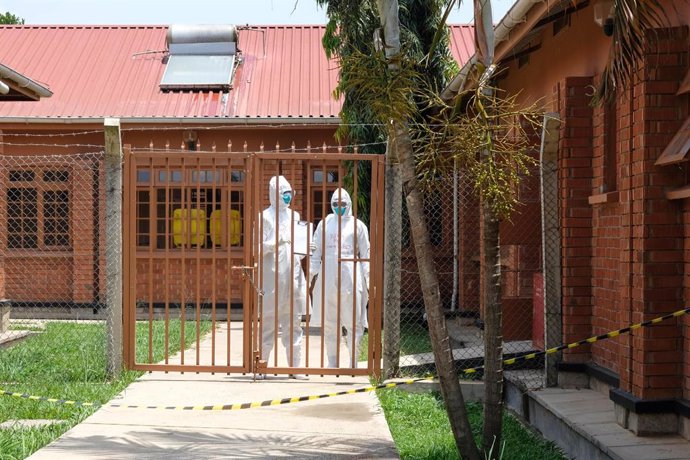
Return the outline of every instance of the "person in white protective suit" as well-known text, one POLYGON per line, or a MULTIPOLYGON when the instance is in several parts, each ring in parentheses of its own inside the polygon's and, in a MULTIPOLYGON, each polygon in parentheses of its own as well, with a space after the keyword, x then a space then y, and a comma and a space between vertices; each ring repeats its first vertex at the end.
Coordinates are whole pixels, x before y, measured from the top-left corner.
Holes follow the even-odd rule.
POLYGON ((352 215, 352 201, 348 192, 342 188, 335 190, 331 198, 332 213, 319 223, 315 231, 311 246, 310 275, 316 277, 312 304, 314 313, 323 311, 322 322, 328 367, 356 367, 358 358, 359 345, 363 334, 364 328, 368 327, 367 312, 369 277, 369 254, 370 248, 368 228, 363 222, 352 215), (339 366, 338 357, 339 340, 343 335, 344 331, 350 359, 346 357, 339 359, 344 366, 339 366))
MULTIPOLYGON (((294 194, 292 187, 284 176, 273 176, 269 182, 269 198, 271 205, 261 213, 262 229, 262 239, 260 251, 261 289, 263 291, 261 316, 262 344, 262 359, 267 361, 274 346, 276 335, 276 314, 278 319, 281 341, 286 350, 289 366, 298 367, 301 363, 303 331, 300 324, 301 316, 305 312, 307 291, 306 280, 300 263, 302 256, 293 253, 291 239, 293 228, 300 221, 300 214, 289 207, 294 194), (291 310, 291 295, 293 301, 291 310)), ((303 374, 293 374, 292 378, 307 379, 303 374)), ((260 379, 266 376, 259 374, 260 379)))

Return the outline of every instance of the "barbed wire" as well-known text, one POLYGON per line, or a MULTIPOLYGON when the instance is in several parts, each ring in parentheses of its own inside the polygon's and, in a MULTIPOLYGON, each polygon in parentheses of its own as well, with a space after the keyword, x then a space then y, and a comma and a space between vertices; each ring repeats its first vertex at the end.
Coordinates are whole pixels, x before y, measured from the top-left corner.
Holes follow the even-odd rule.
POLYGON ((86 147, 103 148, 106 147, 102 144, 62 144, 56 143, 52 144, 44 143, 17 143, 0 141, 0 145, 17 146, 25 146, 48 147, 70 148, 73 147, 86 147))
MULTIPOLYGON (((120 132, 175 131, 193 130, 200 131, 210 131, 243 128, 305 127, 336 127, 340 126, 361 127, 370 127, 385 126, 384 124, 376 123, 355 123, 351 124, 333 123, 318 123, 312 122, 310 123, 284 123, 280 124, 274 123, 221 124, 205 125, 198 126, 193 124, 170 126, 161 126, 121 128, 120 132)), ((103 134, 103 129, 75 131, 67 133, 1 133, 5 137, 64 137, 94 134, 103 134)))
MULTIPOLYGON (((378 142, 351 144, 330 144, 315 145, 304 147, 290 147, 274 149, 276 148, 263 148, 262 152, 266 153, 285 152, 317 152, 324 149, 331 150, 339 150, 353 148, 365 147, 386 144, 385 140, 378 142)), ((182 149, 139 147, 134 147, 131 151, 138 152, 166 152, 180 150, 182 149)), ((247 149, 247 153, 256 153, 260 151, 257 149, 247 149)), ((211 150, 198 150, 193 152, 205 153, 214 152, 211 150)), ((243 153, 242 149, 241 150, 233 151, 230 153, 243 153)), ((218 153, 223 153, 223 150, 217 150, 218 153)))
MULTIPOLYGON (((321 123, 317 122, 302 123, 285 122, 281 123, 252 123, 236 124, 230 123, 224 124, 220 123, 211 125, 195 125, 191 123, 186 125, 138 127, 120 128, 120 132, 175 131, 193 130, 198 131, 208 131, 225 130, 243 128, 262 128, 293 127, 297 128, 304 127, 339 127, 343 126, 352 127, 384 127, 388 125, 384 123, 341 123, 325 122, 321 123)), ((88 130, 54 133, 29 133, 3 132, 0 137, 69 137, 94 134, 101 134, 105 131, 102 129, 92 129, 88 130)), ((440 123, 423 125, 429 127, 442 127, 447 125, 440 123)), ((165 123, 164 119, 161 123, 165 123)))
POLYGON ((51 154, 29 155, 16 155, 8 154, 4 153, 0 154, 0 158, 13 159, 21 158, 22 160, 26 161, 30 159, 33 162, 45 161, 50 160, 57 160, 67 158, 83 156, 90 156, 103 155, 105 151, 101 150, 100 151, 78 152, 73 152, 58 154, 51 154))

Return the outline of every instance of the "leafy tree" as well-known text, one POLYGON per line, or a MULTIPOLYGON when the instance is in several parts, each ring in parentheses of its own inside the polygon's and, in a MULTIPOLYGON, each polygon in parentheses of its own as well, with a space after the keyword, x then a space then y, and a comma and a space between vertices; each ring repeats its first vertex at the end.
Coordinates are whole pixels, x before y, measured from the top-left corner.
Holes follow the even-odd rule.
POLYGON ((0 13, 0 24, 24 24, 25 20, 9 12, 5 12, 4 14, 0 13))

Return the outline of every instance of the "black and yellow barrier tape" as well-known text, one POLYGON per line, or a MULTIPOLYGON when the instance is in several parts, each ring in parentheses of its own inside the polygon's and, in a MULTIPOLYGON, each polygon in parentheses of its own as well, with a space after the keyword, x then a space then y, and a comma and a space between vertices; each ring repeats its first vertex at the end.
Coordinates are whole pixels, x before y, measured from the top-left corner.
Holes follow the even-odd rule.
MULTIPOLYGON (((45 397, 7 391, 0 388, 0 395, 8 396, 65 405, 70 405, 78 407, 106 407, 136 409, 148 409, 194 411, 221 411, 238 410, 282 405, 367 392, 411 384, 422 381, 435 379, 434 375, 399 381, 316 395, 302 396, 243 403, 216 405, 184 406, 161 406, 145 405, 103 404, 45 397)), ((650 320, 632 325, 623 328, 568 344, 521 356, 504 360, 504 365, 511 365, 534 359, 546 355, 616 337, 644 327, 648 327, 672 318, 681 316, 690 313, 690 307, 650 320)), ((483 370, 483 365, 462 370, 463 374, 473 374, 483 370)))

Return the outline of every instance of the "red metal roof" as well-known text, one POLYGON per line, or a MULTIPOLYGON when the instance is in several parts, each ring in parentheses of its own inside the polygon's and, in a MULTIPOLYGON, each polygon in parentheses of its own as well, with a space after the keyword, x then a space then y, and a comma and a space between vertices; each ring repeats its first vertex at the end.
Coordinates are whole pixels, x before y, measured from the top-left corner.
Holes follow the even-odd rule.
POLYGON ((452 55, 458 64, 460 68, 475 54, 474 29, 474 25, 450 25, 451 30, 450 45, 452 55))
MULTIPOLYGON (((159 85, 165 66, 163 52, 136 55, 146 51, 164 51, 167 26, 25 26, 0 26, 0 61, 26 74, 50 89, 54 93, 51 98, 35 102, 3 102, 0 106, 0 118, 41 118, 76 119, 109 117, 132 118, 185 118, 208 119, 215 118, 264 119, 268 118, 337 119, 342 102, 332 97, 338 78, 337 63, 326 59, 321 43, 324 26, 259 26, 252 30, 240 30, 239 45, 243 60, 234 78, 234 86, 227 94, 220 91, 162 92, 159 85)), ((472 26, 452 26, 453 55, 462 65, 473 53, 472 26)))

